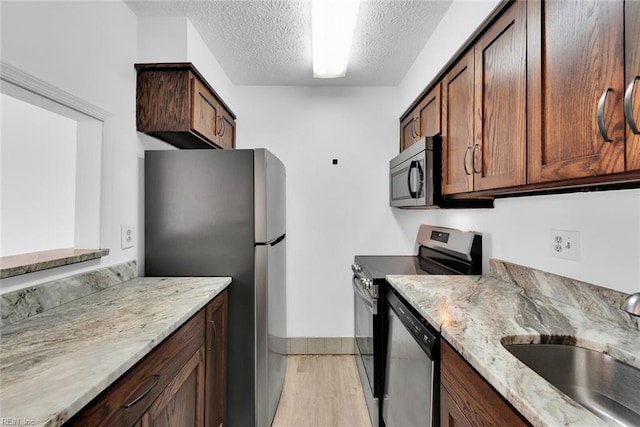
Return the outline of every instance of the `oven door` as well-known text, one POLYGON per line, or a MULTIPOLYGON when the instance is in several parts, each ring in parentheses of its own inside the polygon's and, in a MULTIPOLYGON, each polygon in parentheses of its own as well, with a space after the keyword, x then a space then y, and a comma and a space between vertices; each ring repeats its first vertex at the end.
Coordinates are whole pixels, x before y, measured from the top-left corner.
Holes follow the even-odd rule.
POLYGON ((361 360, 365 370, 368 384, 373 392, 375 388, 374 367, 374 315, 377 315, 377 300, 375 300, 362 289, 359 279, 355 275, 353 278, 353 287, 355 295, 354 307, 355 321, 354 325, 356 346, 356 354, 361 360))
POLYGON ((355 295, 354 300, 354 326, 356 362, 368 409, 373 426, 377 427, 379 423, 378 388, 376 385, 376 363, 374 357, 377 337, 374 336, 375 325, 378 318, 377 305, 377 299, 373 299, 363 288, 357 276, 353 276, 352 282, 355 295))

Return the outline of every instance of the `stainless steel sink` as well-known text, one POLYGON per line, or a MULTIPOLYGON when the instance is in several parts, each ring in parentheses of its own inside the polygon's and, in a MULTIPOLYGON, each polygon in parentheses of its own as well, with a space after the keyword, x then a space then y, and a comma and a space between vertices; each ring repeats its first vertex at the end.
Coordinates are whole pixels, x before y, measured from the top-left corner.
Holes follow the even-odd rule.
POLYGON ((617 360, 611 356, 592 350, 576 346, 559 344, 512 344, 503 346, 517 358, 561 391, 602 419, 625 426, 640 426, 640 370, 617 360))

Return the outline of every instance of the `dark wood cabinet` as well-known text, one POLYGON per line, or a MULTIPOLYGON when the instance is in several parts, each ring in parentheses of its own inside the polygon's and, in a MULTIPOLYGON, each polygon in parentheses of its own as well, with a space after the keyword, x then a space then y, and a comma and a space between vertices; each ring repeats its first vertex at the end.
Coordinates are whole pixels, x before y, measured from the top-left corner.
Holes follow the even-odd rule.
POLYGON ((157 64, 137 64, 136 118, 137 130, 158 138, 179 148, 187 149, 198 148, 225 148, 230 149, 235 147, 235 116, 213 89, 191 63, 161 63, 157 64))
POLYGON ((472 49, 463 56, 444 77, 442 83, 442 112, 443 162, 442 166, 443 194, 452 194, 469 192, 473 190, 472 158, 471 154, 474 140, 474 55, 472 49))
POLYGON ((622 1, 591 1, 531 1, 527 2, 528 108, 528 183, 537 183, 595 176, 625 171, 625 140, 623 106, 624 74, 624 5, 622 1))
POLYGON ((525 184, 526 180, 526 4, 520 1, 514 3, 484 34, 476 43, 473 49, 464 55, 443 79, 443 193, 449 195, 491 189, 510 187, 525 184))
POLYGON ((437 84, 434 88, 429 91, 411 113, 401 121, 400 151, 403 151, 424 136, 433 136, 441 133, 441 85, 437 84))
POLYGON ((517 412, 476 372, 474 368, 465 361, 445 340, 441 340, 441 385, 440 412, 441 426, 459 426, 500 425, 516 427, 531 425, 517 412))
POLYGON ((218 427, 224 423, 224 412, 226 385, 227 292, 224 291, 160 344, 112 385, 65 424, 71 426, 134 426, 138 427, 165 426, 192 426, 197 427, 213 425, 218 427), (207 326, 211 326, 210 320, 216 327, 215 333, 207 326))
POLYGON ((472 425, 462 412, 461 410, 455 403, 445 387, 441 385, 440 388, 440 427, 472 427, 472 425))
POLYGON ((225 416, 226 396, 227 334, 227 292, 225 291, 206 307, 206 325, 207 329, 206 340, 206 362, 205 397, 207 404, 205 408, 205 426, 210 427, 219 427, 224 425, 225 416))
POLYGON ((476 43, 474 47, 475 57, 475 112, 474 125, 475 141, 471 150, 469 170, 473 172, 473 190, 477 191, 522 185, 526 183, 526 2, 518 1, 510 6, 476 43))
POLYGON ((144 414, 141 419, 141 427, 155 427, 194 426, 200 427, 204 426, 204 416, 205 376, 204 347, 200 347, 192 356, 144 414))
POLYGON ((625 81, 627 84, 625 91, 624 103, 626 124, 626 162, 627 170, 640 170, 640 1, 625 1, 625 81))
MULTIPOLYGON (((502 2, 436 77, 423 93, 441 92, 441 131, 443 138, 442 193, 454 199, 503 196, 527 193, 562 192, 593 188, 627 188, 640 186, 640 41, 640 2, 616 0, 519 1, 502 2)), ((421 112, 428 97, 421 95, 401 118, 401 151, 416 141, 429 120, 421 112)))

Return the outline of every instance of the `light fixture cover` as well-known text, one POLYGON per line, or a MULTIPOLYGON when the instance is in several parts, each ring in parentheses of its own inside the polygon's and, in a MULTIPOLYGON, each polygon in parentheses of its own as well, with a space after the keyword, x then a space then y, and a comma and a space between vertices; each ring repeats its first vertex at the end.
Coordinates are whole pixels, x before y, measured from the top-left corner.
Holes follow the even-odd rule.
POLYGON ((336 78, 345 76, 351 49, 360 2, 356 0, 312 0, 312 39, 313 61, 313 78, 336 78))

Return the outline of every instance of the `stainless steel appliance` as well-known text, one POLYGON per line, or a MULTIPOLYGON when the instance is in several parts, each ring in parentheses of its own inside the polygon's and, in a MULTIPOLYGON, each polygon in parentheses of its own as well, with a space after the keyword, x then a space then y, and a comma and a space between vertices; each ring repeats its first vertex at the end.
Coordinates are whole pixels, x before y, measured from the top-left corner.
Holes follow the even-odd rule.
POLYGON ((416 208, 493 208, 493 199, 447 199, 442 194, 442 137, 438 135, 423 138, 412 145, 390 161, 389 202, 391 207, 416 208))
POLYGON ((353 274, 352 285, 355 293, 354 306, 354 332, 356 344, 356 360, 371 419, 374 426, 380 425, 381 411, 380 397, 384 395, 385 343, 386 313, 384 309, 384 295, 386 288, 385 276, 399 274, 406 275, 429 274, 480 274, 482 267, 482 236, 476 233, 426 225, 421 225, 418 232, 417 241, 419 245, 418 256, 356 256, 352 268, 353 274))
POLYGON ((286 251, 285 190, 285 167, 273 154, 263 149, 250 150, 219 150, 147 151, 145 161, 145 276, 231 276, 233 280, 229 288, 227 392, 226 425, 267 427, 271 424, 283 385, 286 363, 286 295, 285 260, 286 251))
POLYGON ((411 310, 392 291, 387 293, 388 311, 388 335, 386 359, 386 370, 383 412, 384 425, 388 427, 427 427, 439 425, 438 408, 434 406, 439 403, 434 393, 439 385, 438 344, 439 334, 433 327, 420 317, 413 314, 411 310))
POLYGON ((390 207, 417 207, 434 206, 434 202, 437 198, 436 189, 440 187, 440 179, 438 174, 434 174, 434 143, 441 143, 441 137, 425 137, 412 145, 390 161, 390 207))

